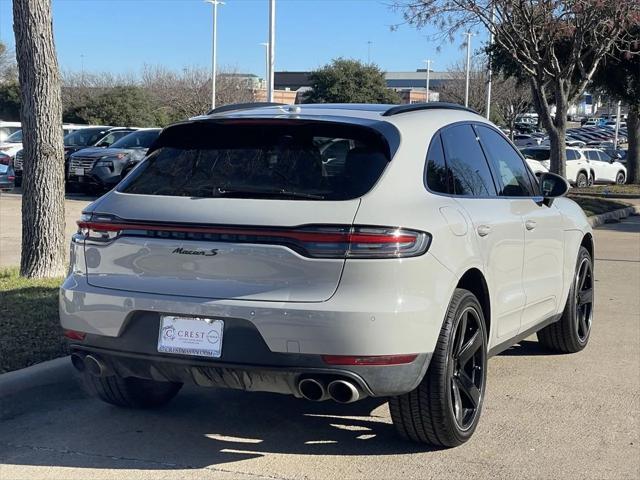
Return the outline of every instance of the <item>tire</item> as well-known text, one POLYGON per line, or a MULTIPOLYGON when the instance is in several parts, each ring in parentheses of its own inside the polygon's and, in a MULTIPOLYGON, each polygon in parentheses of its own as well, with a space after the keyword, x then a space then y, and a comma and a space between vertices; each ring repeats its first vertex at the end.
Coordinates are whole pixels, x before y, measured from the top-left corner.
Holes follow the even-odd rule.
POLYGON ((621 171, 617 173, 615 183, 620 185, 625 184, 626 180, 626 178, 624 172, 621 171))
POLYGON ((568 300, 560 320, 538 331, 537 336, 540 343, 548 349, 561 353, 573 353, 583 350, 586 346, 590 336, 593 317, 593 295, 594 283, 592 258, 586 248, 580 247, 573 281, 569 293, 568 300))
POLYGON ((156 408, 167 403, 176 396, 182 386, 181 383, 162 382, 132 377, 125 378, 116 376, 97 377, 84 372, 84 382, 90 394, 105 402, 119 407, 143 409, 156 408))
POLYGON ((477 427, 482 407, 486 382, 487 358, 487 333, 481 307, 476 297, 469 291, 462 289, 456 289, 449 306, 430 365, 422 381, 413 391, 390 399, 389 404, 392 420, 399 434, 406 439, 439 447, 452 447, 460 445, 470 438, 477 427), (467 350, 467 361, 460 366, 458 353, 467 350), (461 330, 465 334, 460 338, 461 330))
POLYGON ((589 181, 586 174, 584 172, 580 172, 577 176, 576 181, 576 187, 579 188, 584 188, 589 186, 589 181))

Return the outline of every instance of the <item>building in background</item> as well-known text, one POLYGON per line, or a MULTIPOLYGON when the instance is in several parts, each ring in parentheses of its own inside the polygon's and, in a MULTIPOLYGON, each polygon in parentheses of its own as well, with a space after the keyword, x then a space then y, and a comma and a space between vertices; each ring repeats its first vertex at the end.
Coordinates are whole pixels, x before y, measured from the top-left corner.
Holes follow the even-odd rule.
MULTIPOLYGON (((385 78, 388 88, 392 89, 398 92, 403 102, 407 104, 424 102, 426 98, 426 69, 419 69, 414 72, 385 72, 385 78)), ((275 89, 296 92, 297 97, 296 102, 301 104, 306 94, 311 88, 312 84, 310 77, 311 72, 307 71, 275 71, 275 89)), ((452 81, 450 73, 446 72, 440 72, 430 71, 430 84, 429 101, 438 101, 439 97, 438 88, 443 82, 452 81)))

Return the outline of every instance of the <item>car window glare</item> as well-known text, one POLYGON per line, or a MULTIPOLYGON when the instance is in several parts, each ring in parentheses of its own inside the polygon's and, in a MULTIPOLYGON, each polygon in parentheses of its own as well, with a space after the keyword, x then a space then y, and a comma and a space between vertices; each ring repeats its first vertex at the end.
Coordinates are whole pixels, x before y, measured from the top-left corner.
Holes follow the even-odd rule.
POLYGON ((511 146, 507 140, 492 129, 484 126, 475 126, 476 130, 480 139, 481 144, 487 157, 493 166, 494 171, 500 180, 500 189, 499 194, 502 196, 533 196, 533 191, 530 182, 528 172, 523 160, 511 146))
POLYGON ((496 196, 497 193, 487 161, 470 124, 461 124, 446 128, 441 132, 442 140, 444 146, 446 162, 452 179, 453 191, 456 195, 467 196, 496 196))

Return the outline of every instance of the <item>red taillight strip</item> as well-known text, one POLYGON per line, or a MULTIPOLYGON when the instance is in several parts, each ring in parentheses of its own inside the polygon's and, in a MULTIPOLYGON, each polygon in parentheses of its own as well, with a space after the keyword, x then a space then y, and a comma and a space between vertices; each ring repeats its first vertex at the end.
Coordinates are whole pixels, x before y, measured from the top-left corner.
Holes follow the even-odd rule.
POLYGON ((399 355, 387 355, 365 356, 326 355, 322 355, 322 359, 326 364, 333 365, 365 365, 369 366, 392 365, 407 364, 412 362, 417 358, 417 354, 401 354, 399 355))
POLYGON ((86 229, 98 231, 104 231, 119 232, 125 230, 150 231, 158 231, 188 233, 243 235, 249 235, 278 238, 287 238, 303 242, 340 243, 381 244, 411 243, 416 241, 416 235, 381 235, 377 233, 368 234, 362 232, 352 233, 311 232, 293 229, 289 230, 277 230, 249 228, 225 227, 194 227, 152 224, 85 222, 80 221, 77 225, 82 229, 86 229))

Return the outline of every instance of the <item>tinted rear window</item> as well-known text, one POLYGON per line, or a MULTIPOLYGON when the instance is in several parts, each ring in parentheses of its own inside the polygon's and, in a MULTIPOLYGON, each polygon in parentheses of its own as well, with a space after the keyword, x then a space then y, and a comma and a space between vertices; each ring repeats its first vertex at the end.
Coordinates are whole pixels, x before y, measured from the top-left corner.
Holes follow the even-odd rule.
POLYGON ((388 163, 388 147, 378 132, 363 127, 313 122, 280 122, 244 124, 240 123, 205 124, 180 127, 164 136, 158 149, 152 152, 142 165, 131 174, 120 187, 120 191, 137 194, 200 197, 263 198, 307 200, 342 200, 356 198, 368 192, 379 178, 388 163))
POLYGON ((161 130, 141 130, 129 134, 117 141, 110 146, 113 148, 129 149, 136 148, 149 149, 158 136, 161 130))
POLYGON ((521 152, 526 158, 532 159, 540 161, 549 160, 550 156, 550 150, 540 149, 522 149, 521 152))

